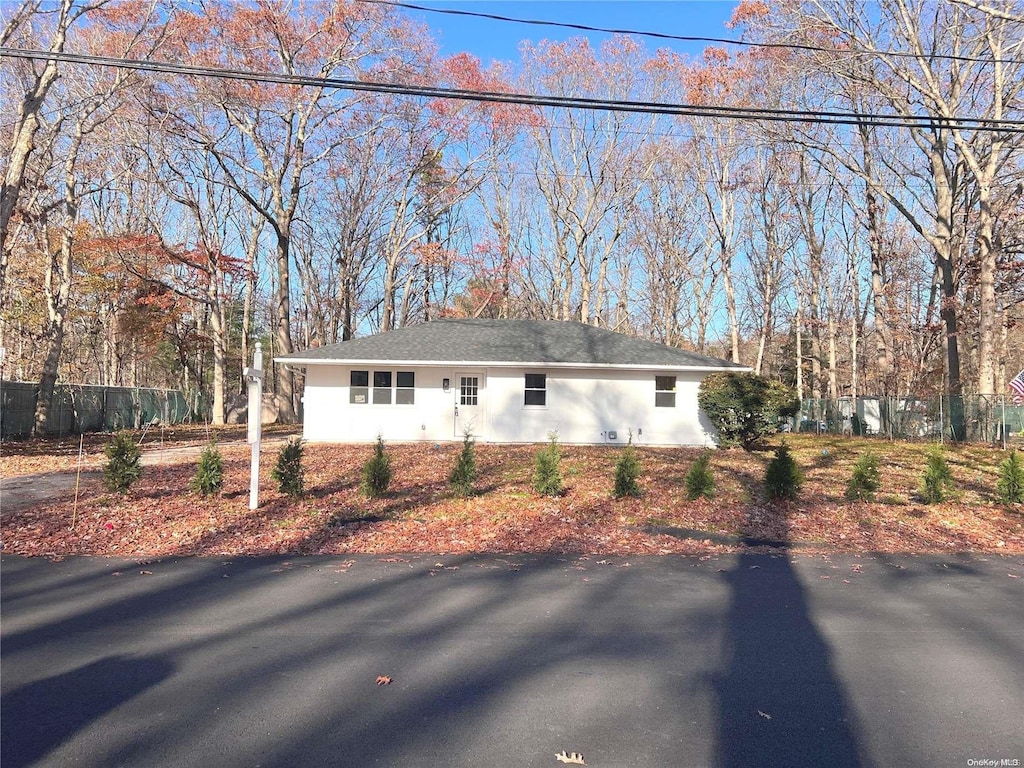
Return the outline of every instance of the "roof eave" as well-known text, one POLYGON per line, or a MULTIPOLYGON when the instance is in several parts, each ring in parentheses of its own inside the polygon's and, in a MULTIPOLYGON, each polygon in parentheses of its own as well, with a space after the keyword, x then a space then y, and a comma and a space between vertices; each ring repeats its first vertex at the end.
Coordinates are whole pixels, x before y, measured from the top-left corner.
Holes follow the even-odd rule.
POLYGON ((278 357, 274 359, 274 363, 299 367, 334 365, 339 366, 365 365, 422 367, 500 368, 521 368, 525 367, 538 368, 623 370, 667 370, 709 372, 729 371, 734 372, 750 372, 750 367, 727 364, 717 365, 662 364, 653 363, 623 364, 572 362, 481 361, 440 360, 367 359, 341 358, 334 359, 278 357))

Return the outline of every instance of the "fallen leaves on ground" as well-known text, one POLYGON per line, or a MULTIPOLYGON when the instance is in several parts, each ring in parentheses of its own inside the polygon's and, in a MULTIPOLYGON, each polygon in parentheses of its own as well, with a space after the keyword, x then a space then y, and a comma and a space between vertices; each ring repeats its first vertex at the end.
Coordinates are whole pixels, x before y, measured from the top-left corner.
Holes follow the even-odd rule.
POLYGON ((382 675, 378 675, 376 679, 376 683, 378 686, 389 685, 393 682, 392 678, 390 676, 382 675))
POLYGON ((248 510, 249 450, 245 445, 222 445, 225 462, 224 494, 204 499, 189 490, 194 461, 145 467, 142 478, 125 497, 106 492, 98 482, 83 484, 75 527, 71 529, 73 498, 39 504, 6 517, 2 522, 3 552, 27 555, 87 554, 130 557, 213 555, 376 553, 402 563, 393 553, 600 553, 604 555, 708 554, 744 548, 743 538, 794 543, 808 551, 973 552, 1024 553, 1024 515, 993 502, 999 450, 975 446, 947 451, 959 489, 952 502, 927 507, 913 501, 926 447, 908 444, 831 439, 828 462, 820 461, 821 448, 815 437, 791 436, 789 442, 808 479, 797 502, 771 503, 761 498, 761 482, 770 452, 717 451, 714 455, 715 499, 687 501, 683 479, 698 449, 640 447, 642 497, 618 500, 612 497, 616 447, 564 447, 562 468, 568 490, 561 498, 539 497, 529 483, 537 445, 478 445, 479 494, 464 499, 451 493, 445 481, 461 446, 425 443, 389 445, 394 472, 393 486, 383 498, 370 500, 359 492, 360 469, 373 447, 309 445, 304 458, 307 496, 296 501, 279 494, 270 476, 275 456, 265 451, 261 468, 260 509, 248 510), (879 453, 886 468, 878 503, 847 502, 841 494, 859 452, 869 447, 879 453))
MULTIPOLYGON (((4 440, 0 449, 0 475, 6 478, 37 474, 49 474, 61 472, 76 472, 80 466, 83 472, 100 470, 106 460, 104 450, 111 437, 109 433, 90 433, 80 442, 80 435, 54 436, 24 440, 4 440)), ((246 424, 217 426, 197 424, 149 427, 132 431, 133 436, 144 452, 160 451, 174 453, 185 447, 200 448, 206 446, 212 440, 222 446, 232 441, 245 441, 247 434, 246 424)), ((295 425, 264 425, 263 439, 281 438, 296 431, 295 425)))

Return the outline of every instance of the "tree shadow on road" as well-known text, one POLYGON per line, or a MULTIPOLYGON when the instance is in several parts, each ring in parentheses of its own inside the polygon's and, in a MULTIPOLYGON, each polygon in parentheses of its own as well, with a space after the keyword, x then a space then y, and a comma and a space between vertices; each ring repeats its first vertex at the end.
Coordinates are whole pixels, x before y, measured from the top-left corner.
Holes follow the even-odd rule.
MULTIPOLYGON (((782 545, 769 556, 748 551, 741 554, 725 579, 732 593, 726 619, 725 668, 714 681, 719 707, 716 765, 729 767, 814 765, 838 768, 858 768, 870 765, 859 742, 856 719, 845 698, 844 687, 834 667, 830 646, 815 624, 805 590, 792 564, 789 545, 782 545)), ((787 532, 786 505, 759 507, 756 529, 764 528, 764 515, 777 516, 770 527, 787 532)))
POLYGON ((58 747, 84 728, 151 687, 170 677, 174 670, 174 664, 162 657, 127 658, 122 656, 111 656, 70 671, 27 684, 3 695, 3 706, 0 712, 0 728, 4 768, 20 768, 31 765, 58 747))

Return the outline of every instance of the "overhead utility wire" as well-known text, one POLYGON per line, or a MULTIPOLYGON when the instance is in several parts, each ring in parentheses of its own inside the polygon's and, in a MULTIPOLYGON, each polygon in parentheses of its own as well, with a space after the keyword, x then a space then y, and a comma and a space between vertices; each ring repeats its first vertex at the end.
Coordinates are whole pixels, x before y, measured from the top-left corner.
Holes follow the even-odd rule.
POLYGON ((643 102, 481 91, 334 78, 280 74, 103 56, 0 47, 0 57, 63 61, 68 63, 256 82, 383 93, 421 97, 608 111, 615 112, 807 123, 811 124, 866 125, 881 127, 943 128, 1010 133, 1024 133, 1024 121, 976 119, 818 111, 805 111, 643 102))
MULTIPOLYGON (((672 138, 693 141, 712 141, 718 147, 741 147, 745 148, 766 147, 784 141, 767 139, 754 143, 751 139, 736 137, 727 140, 720 136, 713 137, 707 133, 674 129, 647 130, 643 129, 624 129, 614 126, 590 125, 587 130, 593 133, 614 134, 618 136, 641 136, 654 139, 663 138, 672 138)), ((890 139, 884 140, 878 145, 892 150, 903 149, 916 149, 918 145, 910 143, 910 139, 899 141, 890 139)), ((50 119, 60 114, 74 111, 74 107, 56 105, 48 109, 41 109, 39 116, 50 119)), ((828 145, 859 149, 863 146, 860 141, 845 140, 832 136, 828 145)), ((579 126, 555 122, 547 122, 544 128, 556 131, 571 132, 580 130, 579 126)), ((380 111, 357 105, 345 106, 347 113, 378 116, 380 111)), ((13 128, 17 123, 15 117, 6 120, 0 119, 0 134, 13 128)), ((524 129, 535 126, 533 122, 505 120, 503 124, 524 129)), ((82 103, 82 99, 75 103, 82 103)))
MULTIPOLYGON (((839 49, 798 43, 753 42, 738 39, 680 35, 668 33, 602 27, 569 22, 558 22, 547 20, 518 18, 482 12, 430 7, 393 0, 356 0, 359 2, 391 6, 432 13, 478 18, 526 25, 554 27, 601 33, 627 35, 685 42, 707 42, 757 48, 802 50, 812 52, 863 55, 880 55, 904 58, 919 58, 918 54, 912 52, 887 50, 881 51, 839 49)), ((1024 63, 1023 59, 996 59, 950 54, 934 54, 927 58, 933 59, 990 64, 1015 64, 1024 63)))

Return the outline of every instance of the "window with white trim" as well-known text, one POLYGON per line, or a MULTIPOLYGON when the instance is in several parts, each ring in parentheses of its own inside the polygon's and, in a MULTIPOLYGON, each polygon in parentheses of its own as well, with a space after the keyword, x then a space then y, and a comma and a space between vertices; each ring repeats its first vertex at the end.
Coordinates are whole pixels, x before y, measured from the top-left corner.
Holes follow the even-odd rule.
POLYGON ((367 404, 369 401, 369 372, 364 370, 362 371, 353 370, 350 374, 350 404, 367 404))
POLYGON ((392 401, 392 381, 393 379, 391 371, 373 371, 373 387, 372 400, 373 404, 390 404, 392 401))
POLYGON ((546 374, 540 373, 525 373, 524 400, 524 406, 542 407, 546 406, 546 374))
POLYGON ((415 403, 415 373, 398 371, 396 374, 396 380, 395 403, 400 405, 404 404, 411 405, 415 403))
POLYGON ((401 405, 411 405, 415 403, 415 371, 372 371, 372 389, 370 385, 371 379, 369 370, 351 370, 350 375, 350 404, 364 405, 370 403, 381 405, 389 405, 393 403, 401 405))
POLYGON ((676 405, 676 376, 655 376, 655 406, 674 408, 676 405))

